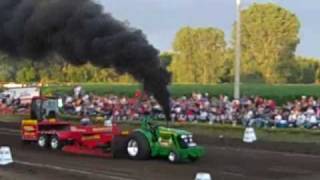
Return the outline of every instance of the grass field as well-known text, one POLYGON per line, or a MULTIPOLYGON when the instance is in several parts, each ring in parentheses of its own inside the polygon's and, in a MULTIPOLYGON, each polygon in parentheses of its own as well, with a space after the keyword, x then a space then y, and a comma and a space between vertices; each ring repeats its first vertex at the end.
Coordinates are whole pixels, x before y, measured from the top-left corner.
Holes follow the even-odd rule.
MULTIPOLYGON (((320 97, 320 85, 304 85, 300 84, 294 85, 289 84, 285 85, 278 85, 256 84, 243 84, 241 87, 241 92, 242 96, 247 96, 258 95, 267 98, 274 99, 280 104, 281 104, 289 100, 293 100, 299 98, 304 95, 307 96, 311 96, 320 97)), ((179 97, 185 95, 189 96, 193 92, 200 92, 204 93, 207 92, 211 95, 215 96, 219 96, 220 94, 227 95, 232 97, 233 91, 233 84, 204 85, 194 84, 176 84, 170 86, 170 91, 173 97, 179 97)), ((133 96, 136 90, 141 89, 142 86, 138 84, 129 85, 127 84, 116 84, 94 83, 84 83, 80 85, 82 85, 87 92, 91 92, 98 95, 113 94, 122 95, 133 96)), ((50 85, 52 86, 42 88, 44 94, 71 94, 72 92, 73 85, 65 85, 61 86, 57 85, 50 85)))

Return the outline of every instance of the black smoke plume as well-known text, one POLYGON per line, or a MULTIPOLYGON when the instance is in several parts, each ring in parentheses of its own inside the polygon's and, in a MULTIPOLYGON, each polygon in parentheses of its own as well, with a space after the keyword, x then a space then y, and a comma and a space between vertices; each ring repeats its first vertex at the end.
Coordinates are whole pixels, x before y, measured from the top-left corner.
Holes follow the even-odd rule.
POLYGON ((169 94, 167 87, 170 81, 170 75, 161 65, 158 57, 159 53, 153 46, 149 44, 144 35, 141 31, 130 27, 124 23, 115 19, 109 14, 104 12, 103 7, 91 0, 0 0, 0 50, 12 56, 19 58, 30 58, 35 61, 39 61, 52 54, 58 54, 74 65, 81 65, 89 62, 94 65, 105 68, 113 67, 119 73, 129 73, 137 80, 144 84, 144 89, 155 97, 161 105, 168 119, 170 110, 169 99, 169 94))

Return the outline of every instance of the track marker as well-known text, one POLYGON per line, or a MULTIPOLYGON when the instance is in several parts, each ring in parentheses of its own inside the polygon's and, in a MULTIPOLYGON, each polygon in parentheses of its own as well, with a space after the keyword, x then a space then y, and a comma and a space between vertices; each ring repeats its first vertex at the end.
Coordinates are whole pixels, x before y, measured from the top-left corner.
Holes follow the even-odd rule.
POLYGON ((252 143, 256 141, 257 139, 255 131, 252 127, 247 127, 245 130, 243 138, 243 142, 248 143, 252 143))
POLYGON ((200 172, 196 174, 195 180, 212 180, 211 177, 212 176, 208 173, 202 172, 200 172))
POLYGON ((5 166, 3 165, 7 165, 13 163, 13 160, 10 147, 6 146, 1 146, 0 149, 0 165, 5 166))

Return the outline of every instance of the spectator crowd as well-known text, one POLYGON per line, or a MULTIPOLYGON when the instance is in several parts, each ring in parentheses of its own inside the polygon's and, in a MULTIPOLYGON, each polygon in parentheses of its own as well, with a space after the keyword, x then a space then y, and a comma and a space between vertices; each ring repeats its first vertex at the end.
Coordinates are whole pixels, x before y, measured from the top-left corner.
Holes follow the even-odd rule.
MULTIPOLYGON (((190 122, 194 123, 201 122, 212 124, 218 123, 227 124, 261 127, 276 127, 280 128, 293 127, 320 128, 320 98, 309 97, 303 96, 299 99, 292 101, 280 106, 279 107, 273 99, 266 99, 258 96, 244 97, 238 100, 230 100, 227 96, 221 95, 218 97, 212 97, 207 93, 194 93, 189 97, 184 96, 171 99, 171 120, 181 122, 190 122)), ((160 106, 155 99, 137 92, 134 97, 118 96, 115 95, 101 96, 83 93, 81 87, 75 87, 73 96, 67 96, 63 97, 63 110, 66 114, 78 116, 104 116, 117 121, 126 120, 137 120, 145 115, 150 115, 157 119, 164 119, 165 117, 160 106)))
MULTIPOLYGON (((181 122, 205 122, 211 124, 217 123, 234 125, 241 124, 245 126, 266 127, 277 127, 281 128, 288 127, 296 127, 319 128, 320 122, 320 98, 308 97, 303 96, 299 99, 285 104, 279 107, 273 99, 267 99, 257 96, 247 97, 243 97, 239 100, 231 100, 226 96, 222 95, 218 98, 212 97, 207 93, 194 93, 189 97, 184 96, 177 98, 171 98, 171 120, 181 122)), ((101 114, 118 121, 123 120, 136 120, 145 115, 150 115, 157 119, 164 119, 165 117, 160 106, 153 97, 145 96, 139 92, 133 97, 110 95, 104 97, 86 94, 81 95, 80 91, 73 96, 64 97, 64 110, 67 114, 95 116, 101 114)))

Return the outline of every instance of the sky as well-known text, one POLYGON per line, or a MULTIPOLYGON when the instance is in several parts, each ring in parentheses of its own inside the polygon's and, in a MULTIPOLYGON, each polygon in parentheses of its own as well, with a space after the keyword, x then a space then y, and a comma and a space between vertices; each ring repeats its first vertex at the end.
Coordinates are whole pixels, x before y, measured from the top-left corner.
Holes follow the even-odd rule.
MULTIPOLYGON (((130 22, 130 26, 141 29, 146 35, 151 44, 162 51, 166 51, 171 50, 173 41, 176 33, 182 26, 203 27, 213 27, 222 29, 225 32, 226 40, 230 43, 232 27, 236 17, 236 0, 95 0, 105 6, 105 12, 111 13, 117 19, 130 22)), ((301 24, 300 35, 300 43, 297 48, 296 54, 309 57, 320 58, 320 0, 242 0, 242 8, 246 8, 255 2, 262 3, 271 2, 276 3, 294 13, 298 16, 301 24)))

